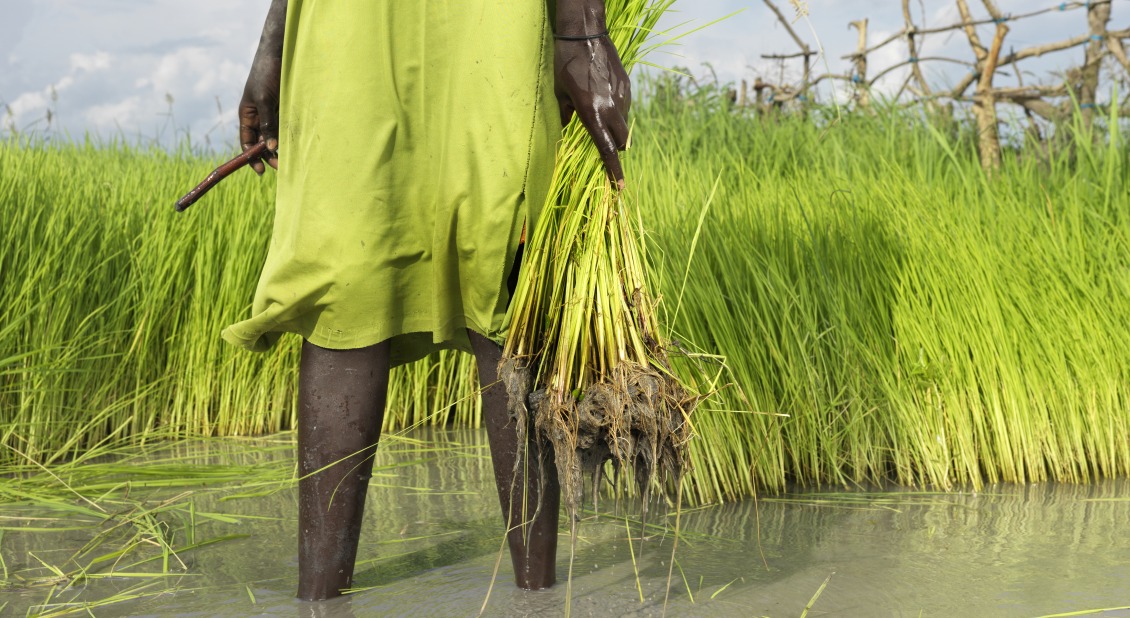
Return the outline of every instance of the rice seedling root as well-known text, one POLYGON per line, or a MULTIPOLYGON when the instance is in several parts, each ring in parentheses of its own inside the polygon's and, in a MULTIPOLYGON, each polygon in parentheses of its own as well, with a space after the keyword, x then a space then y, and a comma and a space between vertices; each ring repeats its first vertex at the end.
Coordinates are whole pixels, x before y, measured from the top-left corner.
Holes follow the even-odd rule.
POLYGON ((521 444, 531 432, 538 444, 552 451, 555 458, 564 502, 574 520, 584 501, 585 478, 589 477, 592 503, 597 506, 607 463, 611 463, 617 485, 621 469, 631 468, 646 509, 652 487, 661 486, 661 474, 676 487, 687 468, 685 448, 691 432, 686 413, 696 402, 674 378, 648 366, 625 362, 615 368, 607 380, 589 385, 580 397, 560 396, 546 388, 533 389, 530 368, 519 359, 505 358, 500 368, 500 376, 510 396, 509 412, 519 431, 521 444))

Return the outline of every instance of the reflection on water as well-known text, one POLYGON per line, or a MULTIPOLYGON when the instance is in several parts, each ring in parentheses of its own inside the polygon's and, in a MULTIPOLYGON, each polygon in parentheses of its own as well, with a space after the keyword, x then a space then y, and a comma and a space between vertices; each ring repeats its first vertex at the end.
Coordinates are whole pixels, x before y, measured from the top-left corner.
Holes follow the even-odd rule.
MULTIPOLYGON (((1130 607, 1130 548, 1125 529, 1130 517, 1130 481, 1114 480, 1088 486, 999 486, 980 493, 793 493, 785 496, 683 511, 682 531, 666 612, 668 616, 799 616, 824 581, 829 581, 809 615, 862 616, 1036 616, 1089 609, 1130 607)), ((199 523, 201 537, 245 533, 251 537, 198 549, 183 557, 189 569, 182 577, 145 584, 173 592, 93 609, 95 615, 247 616, 471 616, 487 601, 486 616, 561 615, 565 604, 570 538, 563 533, 558 569, 561 584, 549 592, 521 593, 510 582, 508 559, 503 560, 495 585, 490 585, 501 547, 502 529, 483 433, 459 432, 438 435, 414 434, 423 441, 387 441, 382 447, 370 496, 356 584, 365 591, 331 603, 301 603, 292 599, 296 575, 294 488, 265 495, 222 500, 224 493, 200 495, 195 506, 198 512, 255 516, 235 524, 214 519, 199 523)), ((639 522, 631 522, 631 543, 624 519, 592 516, 580 526, 573 567, 572 614, 578 616, 659 616, 663 611, 673 536, 671 528, 651 527, 640 555, 639 522)), ((290 448, 249 452, 237 442, 212 442, 194 455, 198 464, 292 467, 290 448)), ((7 532, 0 546, 8 570, 30 569, 36 559, 76 548, 61 548, 62 536, 7 532)), ((97 581, 82 589, 57 593, 57 600, 104 598, 138 583, 124 578, 97 581)), ((28 607, 43 602, 48 592, 44 588, 4 593, 5 615, 24 615, 28 607)), ((1126 609, 1105 612, 1109 616, 1130 616, 1126 609)))

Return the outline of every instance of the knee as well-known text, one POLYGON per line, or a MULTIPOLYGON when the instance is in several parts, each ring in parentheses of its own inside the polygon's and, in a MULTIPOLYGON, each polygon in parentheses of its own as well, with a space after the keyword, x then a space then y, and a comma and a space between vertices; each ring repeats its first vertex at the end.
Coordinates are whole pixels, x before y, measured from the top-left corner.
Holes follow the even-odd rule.
POLYGON ((480 376, 484 378, 496 375, 497 371, 502 355, 502 351, 501 346, 482 335, 469 329, 467 331, 473 352, 476 358, 477 364, 480 372, 480 376))

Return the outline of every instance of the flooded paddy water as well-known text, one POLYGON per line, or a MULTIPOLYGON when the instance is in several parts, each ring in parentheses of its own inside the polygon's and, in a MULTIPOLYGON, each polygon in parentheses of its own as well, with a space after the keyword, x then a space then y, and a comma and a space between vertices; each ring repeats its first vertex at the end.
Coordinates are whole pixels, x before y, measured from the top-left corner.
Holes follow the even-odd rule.
MULTIPOLYGON (((683 509, 673 578, 666 594, 675 520, 655 507, 641 547, 638 503, 587 517, 578 527, 570 597, 573 616, 663 616, 682 616, 800 616, 809 605, 808 616, 1043 616, 1106 609, 1093 615, 1130 616, 1130 481, 1121 478, 1090 485, 999 485, 980 492, 939 493, 916 491, 855 492, 802 490, 740 503, 683 509)), ((563 530, 558 560, 559 585, 550 591, 530 593, 514 589, 506 556, 491 587, 502 544, 502 528, 483 431, 428 432, 383 440, 370 493, 356 579, 357 594, 328 603, 303 603, 292 599, 296 583, 296 498, 290 437, 256 441, 217 440, 173 446, 150 454, 152 460, 184 469, 233 470, 243 477, 237 482, 218 474, 216 482, 191 488, 141 488, 131 492, 152 492, 153 517, 177 547, 200 545, 171 557, 149 549, 156 559, 128 570, 153 574, 168 560, 168 576, 144 577, 129 574, 85 580, 68 588, 53 580, 97 531, 79 526, 84 516, 64 505, 0 504, 0 554, 6 586, 0 586, 0 615, 191 616, 474 616, 486 602, 484 616, 563 616, 566 602, 570 536, 563 530), (177 499, 192 503, 175 513, 156 508, 177 499)), ((117 473, 140 485, 148 464, 137 459, 117 473)), ((102 574, 127 571, 111 557, 89 569, 102 574)))

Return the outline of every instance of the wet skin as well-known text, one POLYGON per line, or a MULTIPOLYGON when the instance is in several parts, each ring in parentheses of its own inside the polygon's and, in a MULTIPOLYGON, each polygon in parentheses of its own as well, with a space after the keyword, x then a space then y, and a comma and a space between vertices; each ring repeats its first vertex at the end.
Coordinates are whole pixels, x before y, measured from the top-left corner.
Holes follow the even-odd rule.
MULTIPOLYGON (((390 369, 388 342, 354 350, 329 350, 304 342, 300 369, 298 452, 299 474, 299 597, 306 600, 328 599, 351 587, 367 486, 382 423, 390 369)), ((517 586, 534 591, 554 585, 560 492, 552 460, 546 461, 546 484, 542 486, 535 471, 528 476, 515 468, 520 448, 528 448, 532 471, 539 452, 533 442, 520 446, 515 426, 507 411, 507 393, 495 375, 502 354, 498 344, 469 331, 479 370, 484 414, 495 477, 517 586)))
MULTIPOLYGON (((318 600, 338 596, 351 585, 373 452, 379 440, 389 376, 389 342, 354 350, 329 350, 304 342, 299 377, 299 599, 318 600)), ((542 589, 554 585, 560 490, 552 456, 540 454, 535 443, 519 444, 515 424, 507 412, 507 393, 496 377, 501 354, 499 346, 475 332, 468 332, 479 369, 485 419, 501 508, 517 585, 524 589, 542 589), (532 471, 540 459, 544 464, 544 478, 515 469, 521 448, 532 471)), ((628 136, 627 116, 631 103, 631 85, 614 46, 606 33, 604 0, 557 0, 554 8, 556 35, 568 38, 555 40, 555 88, 563 125, 576 114, 595 142, 610 179, 618 189, 626 186, 618 152, 626 147, 628 136)), ((249 165, 261 175, 268 165, 277 169, 279 91, 287 0, 273 0, 239 107, 240 143, 245 151, 264 141, 268 150, 249 165)))

